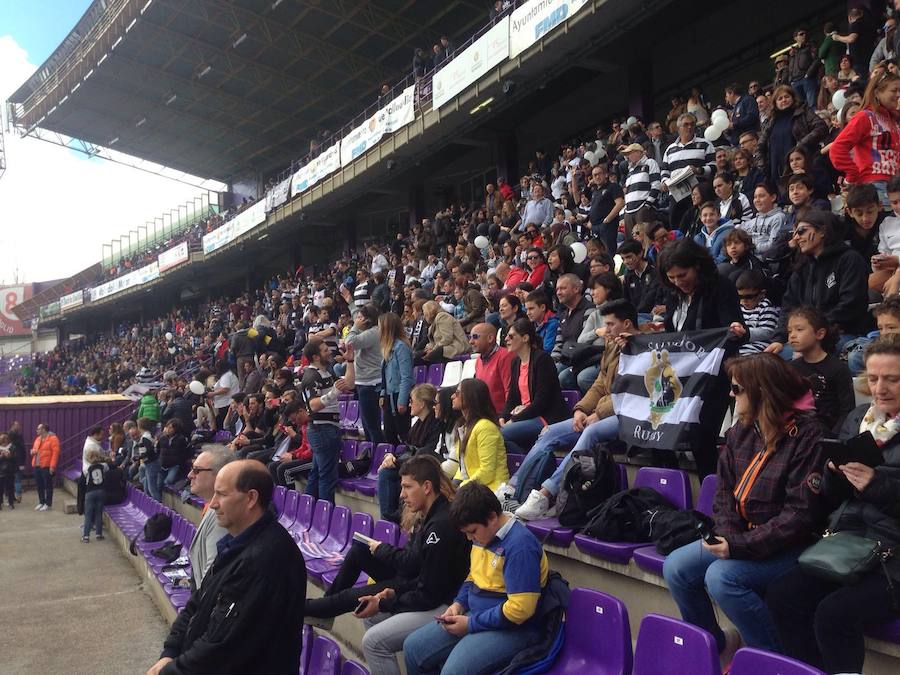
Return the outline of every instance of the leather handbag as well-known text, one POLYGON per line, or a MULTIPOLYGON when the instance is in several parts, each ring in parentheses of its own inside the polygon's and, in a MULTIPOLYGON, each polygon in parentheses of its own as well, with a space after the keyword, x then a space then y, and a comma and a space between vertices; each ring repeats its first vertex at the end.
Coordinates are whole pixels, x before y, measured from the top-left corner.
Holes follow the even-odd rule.
POLYGON ((891 550, 878 541, 846 532, 830 533, 826 532, 822 539, 804 551, 800 556, 798 562, 804 571, 829 581, 845 585, 853 585, 893 554, 891 550))

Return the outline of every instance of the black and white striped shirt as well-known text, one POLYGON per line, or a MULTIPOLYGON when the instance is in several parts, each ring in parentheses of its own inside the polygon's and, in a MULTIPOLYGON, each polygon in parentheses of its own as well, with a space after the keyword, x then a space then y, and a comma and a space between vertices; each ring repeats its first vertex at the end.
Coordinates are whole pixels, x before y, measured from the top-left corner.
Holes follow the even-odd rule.
POLYGON ((661 175, 663 180, 667 180, 674 171, 685 166, 703 167, 702 176, 710 178, 715 174, 715 149, 711 143, 700 137, 696 137, 685 144, 677 139, 669 145, 664 154, 661 175))
POLYGON ((625 213, 634 213, 644 206, 654 206, 659 195, 661 175, 659 165, 652 159, 644 156, 633 166, 629 167, 625 182, 625 213))
POLYGON ((357 284, 354 290, 354 303, 357 308, 359 308, 368 303, 370 299, 370 286, 368 281, 357 284))

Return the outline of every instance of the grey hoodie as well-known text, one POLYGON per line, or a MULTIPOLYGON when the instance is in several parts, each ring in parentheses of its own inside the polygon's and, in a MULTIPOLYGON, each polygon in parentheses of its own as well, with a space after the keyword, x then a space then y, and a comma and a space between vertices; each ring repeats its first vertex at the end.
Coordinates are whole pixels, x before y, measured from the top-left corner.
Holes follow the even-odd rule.
POLYGON ((381 375, 382 357, 380 349, 380 333, 376 325, 361 332, 356 326, 352 326, 344 342, 353 345, 355 352, 354 362, 355 370, 355 384, 360 385, 376 385, 381 383, 381 375))

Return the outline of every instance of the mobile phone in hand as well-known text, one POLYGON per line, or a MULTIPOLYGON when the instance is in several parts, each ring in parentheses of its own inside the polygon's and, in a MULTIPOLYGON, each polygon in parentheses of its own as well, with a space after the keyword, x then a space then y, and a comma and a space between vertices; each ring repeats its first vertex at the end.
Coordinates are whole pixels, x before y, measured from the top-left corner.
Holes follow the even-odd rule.
POLYGON ((720 544, 721 540, 716 537, 712 529, 706 526, 706 524, 701 522, 697 524, 697 529, 703 541, 710 546, 720 544))
POLYGON ((359 614, 367 608, 368 604, 366 600, 360 600, 358 604, 353 613, 355 614, 359 614))
POLYGON ((436 623, 442 624, 446 624, 450 623, 448 619, 441 615, 435 616, 436 623))

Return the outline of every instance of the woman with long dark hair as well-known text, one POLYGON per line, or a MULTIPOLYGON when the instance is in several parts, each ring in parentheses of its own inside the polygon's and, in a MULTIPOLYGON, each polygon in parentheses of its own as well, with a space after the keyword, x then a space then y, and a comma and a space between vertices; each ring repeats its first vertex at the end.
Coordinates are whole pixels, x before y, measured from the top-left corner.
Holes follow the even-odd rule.
POLYGON ((404 441, 410 425, 409 398, 414 383, 413 370, 413 359, 408 337, 400 319, 396 314, 389 312, 379 316, 378 325, 380 336, 380 348, 383 361, 381 385, 381 407, 383 411, 383 423, 384 435, 387 442, 396 445, 404 441))
POLYGON ((776 181, 784 174, 790 150, 797 145, 805 146, 812 151, 817 151, 820 144, 827 137, 827 127, 824 121, 805 105, 791 86, 779 85, 773 92, 774 109, 762 128, 757 150, 758 166, 769 181, 776 181))
POLYGON ((823 430, 810 411, 813 405, 806 381, 781 359, 765 353, 736 358, 726 364, 738 422, 727 433, 718 470, 718 481, 713 510, 714 541, 694 541, 667 555, 662 573, 684 620, 710 632, 716 640, 723 663, 728 664, 742 640, 748 646, 779 652, 778 637, 764 601, 765 589, 772 580, 794 567, 823 511, 818 492, 823 462, 819 443, 823 430), (717 620, 710 595, 739 631, 723 631, 717 620))
POLYGON ((681 231, 684 238, 692 239, 701 232, 704 227, 700 219, 700 212, 702 205, 708 202, 716 200, 716 194, 710 182, 701 182, 692 188, 691 193, 691 207, 686 210, 679 222, 678 229, 681 231))
POLYGON ((494 490, 509 479, 505 445, 499 429, 497 416, 486 383, 473 377, 460 381, 452 398, 452 407, 460 413, 460 420, 457 425, 459 436, 459 469, 454 479, 461 485, 473 480, 477 481, 494 490))
POLYGON ((511 370, 510 387, 505 407, 500 417, 503 438, 510 452, 525 454, 546 425, 556 423, 568 417, 568 409, 562 396, 555 364, 549 354, 541 348, 542 342, 535 331, 533 323, 526 318, 515 320, 507 334, 507 347, 514 355, 510 366, 511 370))

